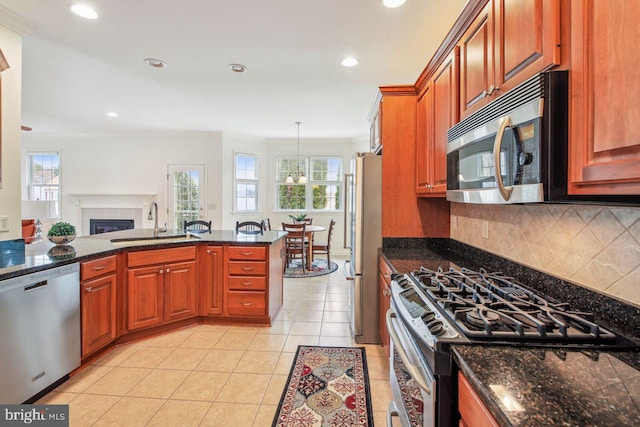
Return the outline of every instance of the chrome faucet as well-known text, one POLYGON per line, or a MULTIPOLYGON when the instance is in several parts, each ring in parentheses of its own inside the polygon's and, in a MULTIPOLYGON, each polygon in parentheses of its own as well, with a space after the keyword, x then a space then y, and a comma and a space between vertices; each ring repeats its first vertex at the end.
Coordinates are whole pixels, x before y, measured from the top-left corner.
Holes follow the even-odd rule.
POLYGON ((156 201, 153 201, 150 208, 148 216, 148 220, 155 219, 154 224, 153 235, 154 237, 158 237, 160 232, 167 232, 166 223, 164 228, 159 228, 158 225, 158 206, 156 201), (152 216, 152 207, 154 211, 152 216))

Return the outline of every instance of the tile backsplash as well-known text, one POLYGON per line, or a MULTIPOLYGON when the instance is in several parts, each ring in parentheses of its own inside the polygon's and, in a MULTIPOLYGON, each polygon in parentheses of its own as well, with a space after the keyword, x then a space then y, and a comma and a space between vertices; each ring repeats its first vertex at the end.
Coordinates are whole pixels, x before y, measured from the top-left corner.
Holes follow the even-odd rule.
POLYGON ((545 204, 535 205, 479 205, 451 203, 451 238, 528 266, 640 306, 640 207, 609 207, 605 206, 545 204))

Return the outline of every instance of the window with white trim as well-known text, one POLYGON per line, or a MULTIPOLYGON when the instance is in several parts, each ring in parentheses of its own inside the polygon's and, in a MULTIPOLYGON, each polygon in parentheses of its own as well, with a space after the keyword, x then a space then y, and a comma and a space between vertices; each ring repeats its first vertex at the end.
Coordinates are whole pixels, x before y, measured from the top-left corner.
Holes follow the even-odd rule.
POLYGON ((235 153, 235 212, 241 213, 246 212, 258 212, 258 202, 259 186, 258 175, 259 157, 255 155, 240 153, 235 153))
POLYGON ((60 159, 58 153, 27 153, 27 199, 33 201, 52 201, 51 214, 52 217, 59 217, 60 189, 60 159))
POLYGON ((278 210, 283 211, 316 212, 336 212, 342 209, 343 184, 342 179, 342 157, 323 156, 319 157, 300 158, 298 163, 298 158, 281 158, 277 159, 276 171, 277 205, 278 210), (300 174, 308 178, 306 183, 299 183, 300 174), (287 183, 287 178, 291 175, 294 183, 287 183), (308 174, 307 166, 311 170, 308 174))

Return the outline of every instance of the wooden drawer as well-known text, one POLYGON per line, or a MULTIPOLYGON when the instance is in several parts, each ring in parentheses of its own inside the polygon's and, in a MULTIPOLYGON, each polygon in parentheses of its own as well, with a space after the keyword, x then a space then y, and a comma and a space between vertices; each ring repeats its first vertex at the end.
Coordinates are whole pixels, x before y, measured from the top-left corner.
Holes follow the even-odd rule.
POLYGON ((98 259, 91 261, 83 262, 81 265, 81 280, 83 281, 87 280, 109 273, 116 272, 116 256, 114 255, 112 256, 106 257, 98 259))
POLYGON ((127 254, 127 263, 128 267, 135 267, 148 265, 161 264, 185 261, 194 260, 196 256, 196 246, 187 246, 189 247, 172 248, 148 250, 143 251, 131 252, 127 254))
POLYGON ((229 246, 228 248, 229 260, 266 260, 267 252, 267 247, 263 246, 229 246))
POLYGON ((228 283, 230 288, 228 289, 245 291, 250 290, 255 290, 262 291, 266 290, 266 277, 254 276, 234 276, 229 278, 228 283))
POLYGON ((387 285, 390 285, 392 271, 388 264, 386 262, 383 257, 379 257, 379 268, 381 277, 383 278, 387 285))
POLYGON ((265 275, 267 270, 266 262, 262 261, 230 261, 228 267, 229 271, 229 275, 249 276, 260 275, 265 275))
POLYGON ((228 315, 249 316, 262 316, 266 315, 266 292, 260 292, 228 291, 228 315))

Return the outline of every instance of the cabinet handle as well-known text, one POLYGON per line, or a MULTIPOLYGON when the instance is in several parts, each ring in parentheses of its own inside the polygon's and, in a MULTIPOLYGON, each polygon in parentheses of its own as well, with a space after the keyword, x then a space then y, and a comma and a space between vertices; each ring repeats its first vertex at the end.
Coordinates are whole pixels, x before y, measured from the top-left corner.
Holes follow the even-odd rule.
POLYGON ((166 271, 167 273, 171 271, 170 270, 169 268, 166 268, 166 271))
POLYGON ((253 267, 242 267, 242 270, 245 271, 252 271, 253 269, 253 267))
POLYGON ((482 92, 482 96, 483 98, 488 96, 489 94, 486 90, 482 92))
POLYGON ((207 250, 207 254, 211 254, 211 250, 207 250))
POLYGON ((254 304, 251 302, 242 302, 241 305, 244 306, 251 306, 254 304))
POLYGON ((253 252, 242 252, 242 255, 247 256, 249 256, 253 255, 253 252))
POLYGON ((386 278, 390 278, 391 274, 389 273, 385 273, 382 275, 386 278))
POLYGON ((499 86, 490 85, 488 95, 490 95, 499 90, 499 86))
POLYGON ((159 274, 163 274, 164 271, 161 269, 159 270, 159 274))
POLYGON ((253 282, 242 282, 240 283, 244 286, 252 286, 253 282))
POLYGON ((106 268, 106 265, 101 265, 103 266, 95 266, 94 269, 96 271, 102 270, 106 268))
POLYGON ((92 287, 87 287, 86 290, 86 292, 92 292, 92 287))
POLYGON ((386 298, 387 297, 391 296, 391 293, 388 288, 386 288, 383 290, 383 294, 386 298))

